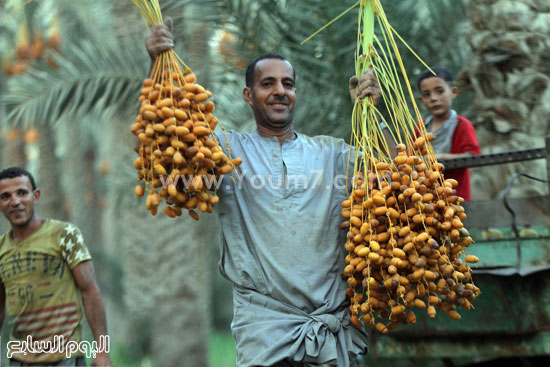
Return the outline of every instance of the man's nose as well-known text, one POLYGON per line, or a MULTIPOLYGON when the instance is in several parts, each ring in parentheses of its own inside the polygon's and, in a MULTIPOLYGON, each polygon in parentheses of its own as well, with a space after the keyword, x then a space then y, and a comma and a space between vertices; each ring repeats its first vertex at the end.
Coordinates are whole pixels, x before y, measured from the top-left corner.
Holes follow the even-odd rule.
POLYGON ((278 95, 284 95, 285 93, 285 89, 282 83, 280 82, 276 82, 274 88, 274 93, 276 93, 278 95))
POLYGON ((16 195, 12 195, 10 199, 10 205, 15 206, 19 205, 20 203, 20 198, 16 195))

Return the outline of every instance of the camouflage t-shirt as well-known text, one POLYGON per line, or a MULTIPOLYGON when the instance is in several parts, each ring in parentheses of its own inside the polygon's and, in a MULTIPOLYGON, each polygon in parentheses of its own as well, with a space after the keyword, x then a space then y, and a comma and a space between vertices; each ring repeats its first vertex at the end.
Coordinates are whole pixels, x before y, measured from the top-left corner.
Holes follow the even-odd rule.
POLYGON ((25 341, 39 342, 43 345, 52 346, 48 353, 18 350, 12 350, 12 358, 30 363, 53 362, 66 358, 64 353, 51 353, 51 349, 64 350, 63 348, 56 348, 56 343, 81 342, 81 328, 82 308, 79 291, 73 278, 71 270, 81 262, 92 259, 85 244, 80 230, 72 224, 53 220, 45 220, 41 227, 20 243, 13 242, 10 232, 0 237, 0 278, 4 285, 6 297, 5 306, 12 329, 10 340, 16 342, 9 344, 23 346, 25 341))

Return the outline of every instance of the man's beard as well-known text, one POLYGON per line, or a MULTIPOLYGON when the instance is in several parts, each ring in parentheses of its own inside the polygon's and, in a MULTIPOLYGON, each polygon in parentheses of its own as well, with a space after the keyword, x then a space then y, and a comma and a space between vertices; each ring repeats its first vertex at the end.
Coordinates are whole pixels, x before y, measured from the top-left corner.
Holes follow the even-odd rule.
POLYGON ((288 115, 287 115, 285 119, 275 119, 269 118, 268 123, 272 126, 278 128, 280 128, 292 125, 293 119, 293 112, 295 111, 290 111, 288 115))

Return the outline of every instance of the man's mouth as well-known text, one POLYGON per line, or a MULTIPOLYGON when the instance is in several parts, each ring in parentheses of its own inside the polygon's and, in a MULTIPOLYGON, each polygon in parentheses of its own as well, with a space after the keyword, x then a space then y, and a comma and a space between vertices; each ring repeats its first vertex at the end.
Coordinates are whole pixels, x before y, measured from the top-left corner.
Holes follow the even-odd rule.
POLYGON ((14 215, 14 214, 16 215, 24 212, 24 209, 16 209, 9 212, 10 215, 14 215))
POLYGON ((287 107, 289 103, 285 100, 275 100, 270 102, 269 105, 276 108, 280 108, 287 107))

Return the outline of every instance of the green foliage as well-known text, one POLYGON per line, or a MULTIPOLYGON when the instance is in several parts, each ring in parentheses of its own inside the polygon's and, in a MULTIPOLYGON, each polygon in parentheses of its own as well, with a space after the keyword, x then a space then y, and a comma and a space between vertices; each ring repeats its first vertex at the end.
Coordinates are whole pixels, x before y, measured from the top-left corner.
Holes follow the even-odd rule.
POLYGON ((42 63, 37 63, 27 72, 11 78, 8 82, 8 92, 3 97, 3 102, 9 111, 8 120, 15 125, 26 122, 39 123, 53 123, 60 119, 64 114, 75 115, 87 113, 94 109, 101 110, 113 105, 123 109, 134 108, 142 78, 139 76, 146 73, 147 58, 132 47, 121 47, 116 42, 99 45, 85 39, 78 43, 62 49, 63 56, 56 56, 55 61, 59 66, 56 70, 42 63))
MULTIPOLYGON (((295 114, 295 128, 309 135, 324 134, 347 138, 350 132, 351 105, 348 92, 348 79, 354 72, 354 56, 357 34, 357 8, 350 12, 304 45, 299 44, 305 38, 326 24, 354 3, 354 1, 332 2, 313 0, 303 0, 298 2, 280 1, 221 0, 214 2, 214 9, 206 19, 217 23, 237 37, 234 47, 237 55, 248 63, 262 53, 274 51, 282 53, 294 64, 297 77, 297 102, 295 114)), ((464 63, 469 51, 463 36, 465 19, 464 9, 460 1, 444 0, 435 2, 427 0, 409 1, 382 1, 391 24, 428 64, 447 66, 455 75, 464 63)), ((240 126, 247 130, 254 129, 253 117, 244 103, 235 103, 241 100, 240 91, 244 84, 244 70, 229 63, 220 64, 215 83, 222 95, 214 88, 222 121, 231 127, 240 126)), ((409 51, 402 47, 401 52, 412 83, 423 67, 409 51)))
MULTIPOLYGON (((350 129, 348 121, 351 111, 347 88, 347 80, 353 73, 355 42, 357 34, 357 8, 304 45, 300 45, 301 41, 352 5, 354 1, 334 2, 303 0, 298 2, 258 0, 207 0, 195 7, 191 1, 178 2, 170 1, 163 2, 163 11, 174 19, 174 35, 177 43, 189 47, 191 42, 186 36, 189 27, 184 25, 200 19, 208 24, 212 30, 221 29, 231 32, 237 39, 231 46, 246 64, 263 52, 276 51, 285 54, 296 68, 298 100, 295 116, 295 128, 309 135, 328 134, 347 138, 350 129)), ((143 48, 142 33, 133 37, 126 37, 125 45, 109 33, 98 31, 96 21, 104 29, 109 29, 111 17, 88 17, 73 1, 63 0, 56 6, 63 10, 64 19, 72 19, 66 27, 75 31, 75 39, 68 39, 63 50, 63 58, 59 60, 60 69, 54 71, 39 65, 25 75, 13 79, 8 88, 10 94, 3 99, 10 113, 9 122, 32 121, 43 122, 54 121, 64 113, 79 108, 83 113, 94 107, 103 108, 113 104, 127 110, 133 108, 139 82, 145 74, 149 63, 143 48)), ((429 0, 407 1, 383 1, 391 24, 429 65, 444 65, 457 75, 466 59, 469 51, 463 36, 465 16, 461 2, 448 0, 434 2, 429 0)), ((212 89, 216 99, 218 115, 228 128, 253 129, 254 123, 248 107, 242 101, 241 92, 244 82, 244 70, 219 56, 213 58, 212 89)), ((403 48, 402 55, 412 81, 423 67, 403 48)))
MULTIPOLYGON (((307 134, 330 134, 338 136, 346 136, 349 130, 345 111, 351 112, 351 104, 347 95, 347 81, 353 70, 353 57, 355 30, 353 23, 345 20, 336 24, 303 46, 299 44, 305 38, 347 8, 346 4, 335 2, 323 2, 308 0, 297 2, 275 1, 237 1, 228 0, 217 2, 217 10, 212 13, 218 15, 218 19, 212 19, 223 24, 223 28, 237 36, 237 41, 232 45, 241 59, 247 63, 264 52, 279 52, 286 56, 295 67, 297 87, 297 102, 295 114, 295 125, 298 130, 307 134)), ((217 109, 223 113, 223 107, 232 108, 232 113, 220 121, 230 121, 233 126, 243 125, 242 121, 248 121, 247 129, 252 129, 251 114, 243 101, 239 107, 234 106, 236 101, 242 101, 240 91, 244 85, 244 69, 227 63, 221 65, 215 85, 232 86, 233 96, 223 95, 217 109)))

